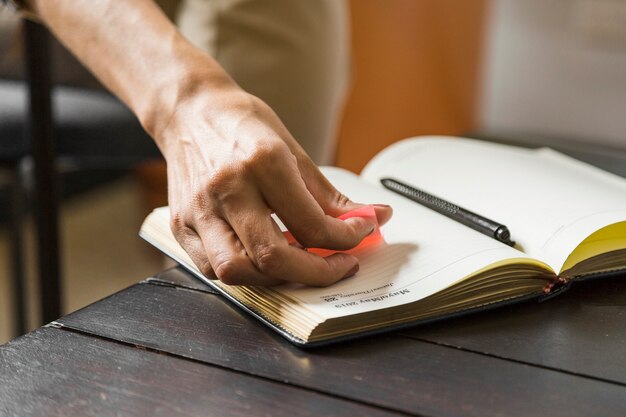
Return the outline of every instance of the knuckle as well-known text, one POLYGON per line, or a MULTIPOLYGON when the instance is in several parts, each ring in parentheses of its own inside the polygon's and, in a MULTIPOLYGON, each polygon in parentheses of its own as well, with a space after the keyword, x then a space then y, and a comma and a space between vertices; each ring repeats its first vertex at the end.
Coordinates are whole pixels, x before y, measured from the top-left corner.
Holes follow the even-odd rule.
POLYGON ((215 277, 215 273, 212 267, 208 261, 207 259, 207 261, 203 261, 200 265, 198 265, 200 271, 204 276, 208 278, 212 278, 215 277))
POLYGON ((183 232, 186 228, 186 222, 183 213, 177 210, 171 212, 170 217, 170 228, 175 234, 179 234, 183 232))
POLYGON ((244 161, 244 166, 247 172, 257 174, 260 170, 264 172, 282 167, 289 160, 290 156, 293 157, 286 144, 281 140, 271 140, 260 140, 252 151, 247 156, 244 161))
POLYGON ((200 204, 205 205, 208 197, 215 200, 220 200, 226 196, 231 194, 234 187, 237 182, 237 177, 234 169, 228 168, 224 168, 211 174, 206 181, 205 184, 194 192, 194 201, 200 204))
POLYGON ((322 227, 309 226, 302 229, 298 235, 298 242, 305 247, 311 248, 324 246, 327 241, 328 235, 327 230, 322 227))
POLYGON ((257 249, 255 258, 258 269, 264 274, 270 276, 276 276, 281 271, 284 260, 282 248, 274 243, 270 244, 264 245, 257 249))
POLYGON ((352 203, 350 199, 345 195, 336 190, 335 189, 336 193, 334 200, 336 207, 342 208, 346 207, 352 203))
POLYGON ((214 269, 216 277, 222 282, 227 285, 237 285, 241 284, 242 280, 242 274, 243 272, 242 263, 240 260, 231 258, 229 259, 224 259, 217 262, 214 269))
POLYGON ((210 173, 199 186, 194 189, 192 195, 192 203, 194 207, 204 209, 215 204, 220 205, 236 202, 244 194, 249 191, 250 184, 260 177, 273 178, 288 166, 296 167, 295 156, 290 152, 288 147, 282 140, 269 139, 260 140, 252 150, 240 156, 238 160, 230 165, 222 167, 214 172, 210 173))
POLYGON ((243 193, 244 182, 242 180, 236 169, 229 167, 214 173, 199 187, 192 193, 192 204, 196 209, 204 211, 211 208, 219 207, 234 201, 243 193))
POLYGON ((202 209, 206 207, 207 207, 207 202, 209 198, 209 195, 203 190, 196 190, 192 193, 191 200, 191 206, 196 212, 198 209, 202 209))

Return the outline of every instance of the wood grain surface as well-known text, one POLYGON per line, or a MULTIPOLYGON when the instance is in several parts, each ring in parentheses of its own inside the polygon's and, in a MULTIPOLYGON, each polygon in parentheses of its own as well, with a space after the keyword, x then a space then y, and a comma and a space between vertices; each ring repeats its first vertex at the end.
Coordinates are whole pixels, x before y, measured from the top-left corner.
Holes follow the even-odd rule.
MULTIPOLYGON (((438 416, 490 416, 623 415, 626 411, 626 389, 623 384, 608 382, 595 375, 580 375, 566 369, 548 369, 540 363, 541 353, 535 366, 533 356, 522 361, 501 358, 472 346, 473 352, 461 345, 439 343, 435 337, 430 340, 416 340, 417 334, 379 336, 312 350, 303 350, 293 346, 216 295, 202 291, 163 285, 168 279, 161 275, 159 284, 142 283, 59 320, 63 326, 114 340, 140 345, 177 356, 322 393, 403 413, 438 416)), ((516 340, 499 340, 498 351, 504 356, 523 351, 516 340)), ((456 331, 461 333, 465 329, 457 324, 456 331)), ((483 321, 487 318, 481 316, 475 317, 483 321)), ((478 339, 481 333, 474 329, 478 339)))
POLYGON ((626 327, 624 323, 626 316, 626 273, 611 277, 576 283, 565 293, 544 303, 532 302, 417 328, 402 333, 417 339, 491 355, 618 383, 626 385, 626 327))
POLYGON ((396 413, 277 382, 273 382, 224 369, 124 345, 55 328, 42 328, 0 347, 0 415, 5 416, 255 416, 396 416, 396 413))

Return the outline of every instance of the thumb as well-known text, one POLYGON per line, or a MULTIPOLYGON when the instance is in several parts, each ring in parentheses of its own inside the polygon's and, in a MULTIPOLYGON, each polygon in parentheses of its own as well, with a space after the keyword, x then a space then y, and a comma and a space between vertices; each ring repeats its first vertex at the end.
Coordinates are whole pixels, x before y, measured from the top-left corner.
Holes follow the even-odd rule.
MULTIPOLYGON (((304 169, 300 169, 307 187, 325 213, 334 217, 338 217, 346 213, 366 206, 365 204, 354 202, 349 198, 334 187, 326 177, 322 173, 316 165, 312 163, 304 169)), ((374 207, 379 225, 385 224, 391 217, 393 213, 393 209, 388 205, 384 204, 373 204, 370 206, 374 207)))
POLYGON ((323 205, 323 207, 326 213, 334 217, 339 217, 346 213, 351 212, 363 207, 373 207, 376 214, 378 224, 382 226, 392 217, 393 210, 391 206, 384 204, 363 204, 354 202, 344 195, 335 189, 334 191, 337 193, 337 198, 331 200, 327 210, 323 205))

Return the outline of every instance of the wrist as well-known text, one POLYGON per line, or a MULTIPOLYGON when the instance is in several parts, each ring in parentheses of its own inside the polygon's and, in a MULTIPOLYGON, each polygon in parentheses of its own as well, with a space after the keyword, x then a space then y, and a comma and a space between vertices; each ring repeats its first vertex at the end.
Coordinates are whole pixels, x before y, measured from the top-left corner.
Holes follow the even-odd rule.
POLYGON ((167 144, 167 132, 180 116, 189 112, 189 108, 199 101, 210 102, 229 91, 241 91, 240 87, 230 77, 215 60, 205 53, 184 41, 184 45, 174 54, 178 57, 174 59, 161 72, 162 76, 155 79, 151 90, 142 95, 143 99, 138 101, 135 111, 143 127, 153 138, 163 152, 167 144))

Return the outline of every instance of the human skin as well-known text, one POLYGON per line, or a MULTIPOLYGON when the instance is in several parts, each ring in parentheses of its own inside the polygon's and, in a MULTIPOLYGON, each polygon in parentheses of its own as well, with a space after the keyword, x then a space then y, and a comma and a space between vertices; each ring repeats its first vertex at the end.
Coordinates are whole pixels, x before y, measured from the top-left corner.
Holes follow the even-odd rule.
MULTIPOLYGON (((175 237, 204 275, 218 279, 229 285, 274 285, 287 280, 315 286, 325 286, 356 273, 359 261, 352 255, 339 253, 323 258, 288 243, 270 216, 275 212, 302 246, 341 250, 353 248, 375 228, 371 220, 355 217, 342 222, 337 216, 362 206, 351 201, 332 186, 287 130, 276 115, 262 100, 243 91, 212 57, 188 42, 151 0, 30 0, 25 4, 107 87, 128 105, 157 144, 166 160, 168 168, 168 195, 171 214, 171 227, 175 237)), ((390 206, 376 205, 377 222, 383 224, 393 215, 390 206)))

